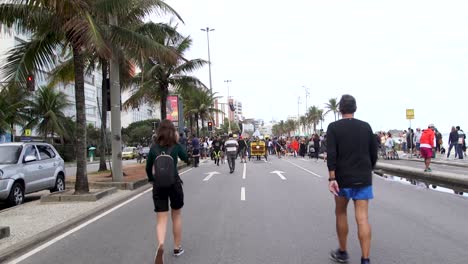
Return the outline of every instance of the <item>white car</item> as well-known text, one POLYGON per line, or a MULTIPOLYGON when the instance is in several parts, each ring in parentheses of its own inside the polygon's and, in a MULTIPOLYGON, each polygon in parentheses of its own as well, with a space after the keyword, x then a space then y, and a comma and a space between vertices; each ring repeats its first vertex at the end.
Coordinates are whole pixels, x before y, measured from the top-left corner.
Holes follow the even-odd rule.
POLYGON ((64 161, 55 148, 51 145, 46 143, 31 142, 25 143, 8 143, 0 144, 0 201, 5 201, 12 206, 18 205, 23 203, 25 194, 46 190, 53 192, 65 190, 65 170, 64 161))

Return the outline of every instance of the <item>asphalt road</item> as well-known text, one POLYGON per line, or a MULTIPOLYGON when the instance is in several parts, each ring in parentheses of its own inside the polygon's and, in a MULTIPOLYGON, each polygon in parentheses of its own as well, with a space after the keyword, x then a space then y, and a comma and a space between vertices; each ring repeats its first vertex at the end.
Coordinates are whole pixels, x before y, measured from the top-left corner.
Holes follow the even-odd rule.
MULTIPOLYGON (((243 165, 238 163, 235 174, 229 174, 227 165, 217 167, 210 162, 188 172, 183 175, 186 203, 184 209, 184 232, 183 243, 186 253, 178 259, 166 254, 166 263, 189 264, 243 264, 266 263, 270 264, 317 263, 332 263, 328 258, 329 251, 337 247, 335 232, 333 200, 327 189, 327 170, 323 162, 290 158, 279 160, 271 157, 271 163, 261 162, 251 162, 247 164, 245 178, 243 180, 243 165), (205 181, 210 172, 220 172, 205 181), (282 178, 272 171, 283 171, 282 178)), ((434 191, 419 187, 386 180, 376 177, 374 181, 376 198, 371 202, 370 220, 373 227, 372 258, 373 263, 391 263, 414 264, 425 263, 465 263, 468 258, 468 231, 466 224, 468 217, 468 198, 434 191)), ((150 192, 31 256, 20 263, 24 264, 43 263, 56 263, 79 264, 83 263, 110 264, 153 263, 155 247, 155 219, 150 192)), ((353 263, 359 263, 360 253, 353 216, 352 205, 349 213, 350 223, 349 249, 353 263)), ((166 242, 167 248, 173 243, 170 237, 166 242)))

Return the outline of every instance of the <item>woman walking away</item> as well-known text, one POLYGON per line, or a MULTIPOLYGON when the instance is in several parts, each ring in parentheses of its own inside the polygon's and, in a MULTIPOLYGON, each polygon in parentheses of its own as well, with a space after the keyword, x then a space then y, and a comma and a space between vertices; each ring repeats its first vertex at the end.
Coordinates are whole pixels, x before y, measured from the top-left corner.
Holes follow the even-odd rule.
POLYGON ((188 163, 188 157, 186 152, 178 143, 177 132, 172 122, 168 120, 163 120, 158 130, 157 135, 148 155, 146 170, 149 181, 153 183, 153 200, 155 208, 157 225, 156 229, 158 245, 155 260, 155 264, 163 264, 164 245, 169 214, 169 199, 171 208, 171 216, 173 224, 174 247, 173 256, 178 256, 183 255, 184 251, 181 245, 182 231, 182 221, 181 210, 184 204, 184 195, 182 185, 182 181, 178 173, 177 168, 178 158, 188 163))
POLYGON ((315 134, 313 138, 313 139, 315 154, 316 161, 318 161, 319 157, 320 143, 320 137, 317 135, 319 134, 315 134))

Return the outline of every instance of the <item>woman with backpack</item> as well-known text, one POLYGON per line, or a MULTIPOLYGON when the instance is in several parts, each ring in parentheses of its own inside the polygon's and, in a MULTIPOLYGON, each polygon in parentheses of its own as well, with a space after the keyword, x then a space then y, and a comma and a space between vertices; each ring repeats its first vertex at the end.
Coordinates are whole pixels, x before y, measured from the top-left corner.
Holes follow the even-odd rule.
POLYGON ((178 144, 178 135, 172 122, 168 120, 162 120, 155 139, 148 155, 146 170, 149 181, 153 183, 153 200, 155 208, 157 225, 156 229, 158 245, 155 260, 155 264, 163 264, 164 245, 169 214, 169 200, 171 209, 171 216, 173 224, 174 247, 173 256, 178 256, 183 255, 184 251, 181 245, 182 231, 182 223, 181 210, 184 204, 184 195, 182 186, 182 182, 177 169, 178 158, 188 163, 188 157, 186 152, 181 145, 178 144))

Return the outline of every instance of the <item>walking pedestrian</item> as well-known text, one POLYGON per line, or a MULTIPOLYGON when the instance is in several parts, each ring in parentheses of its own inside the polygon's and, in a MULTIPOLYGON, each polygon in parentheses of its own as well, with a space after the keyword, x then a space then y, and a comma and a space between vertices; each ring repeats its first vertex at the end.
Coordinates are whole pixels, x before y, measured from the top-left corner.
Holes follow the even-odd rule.
POLYGON ((241 159, 241 163, 247 163, 246 153, 247 149, 247 144, 244 138, 241 136, 239 139, 238 143, 239 147, 239 155, 241 159))
POLYGON ((194 159, 194 166, 195 168, 198 167, 200 160, 200 142, 197 136, 194 136, 191 142, 192 150, 192 155, 194 159))
POLYGON ((449 138, 449 148, 447 154, 447 158, 449 158, 451 153, 452 148, 456 149, 455 150, 455 158, 457 157, 458 151, 458 140, 459 140, 458 136, 458 132, 455 127, 456 126, 452 126, 451 133, 450 131, 449 138))
POLYGON ((375 137, 369 124, 360 120, 354 118, 354 114, 357 108, 355 98, 350 95, 343 95, 339 104, 339 109, 342 115, 342 119, 332 123, 328 126, 327 133, 327 145, 328 159, 327 164, 329 171, 329 191, 335 195, 335 203, 336 225, 337 233, 339 244, 339 248, 330 253, 330 258, 337 262, 344 263, 349 261, 349 256, 347 252, 347 239, 348 231, 347 208, 350 199, 354 200, 355 216, 358 228, 358 235, 361 247, 361 264, 370 264, 371 227, 368 221, 368 212, 369 200, 373 198, 372 181, 372 172, 377 160, 377 145, 375 137))
POLYGON ((238 152, 239 145, 237 141, 233 138, 233 134, 229 134, 229 138, 225 143, 226 154, 228 161, 228 163, 230 170, 231 175, 235 170, 235 162, 238 152))
POLYGON ((420 143, 420 155, 424 158, 425 166, 425 172, 432 172, 431 168, 430 170, 430 165, 433 154, 434 143, 435 135, 434 129, 435 129, 433 124, 428 125, 428 129, 424 129, 421 136, 420 143))
POLYGON ((458 149, 457 154, 458 152, 458 157, 459 159, 463 159, 464 157, 464 152, 466 152, 466 144, 465 139, 466 141, 466 136, 464 132, 460 127, 461 126, 457 126, 456 129, 457 129, 458 137, 458 149))
POLYGON ((317 162, 318 162, 320 149, 320 137, 316 133, 313 137, 313 145, 315 157, 317 162))
POLYGON ((173 255, 177 257, 182 255, 184 251, 181 244, 182 234, 182 221, 181 210, 184 205, 184 195, 182 185, 182 181, 178 173, 177 164, 179 158, 188 163, 188 157, 186 152, 178 142, 178 136, 175 128, 172 122, 168 120, 163 120, 160 125, 156 138, 149 152, 146 167, 146 171, 149 182, 153 182, 153 199, 156 215, 156 229, 158 246, 156 251, 155 264, 163 264, 164 255, 164 246, 169 215, 169 201, 170 201, 172 224, 173 228, 174 244, 173 255))

